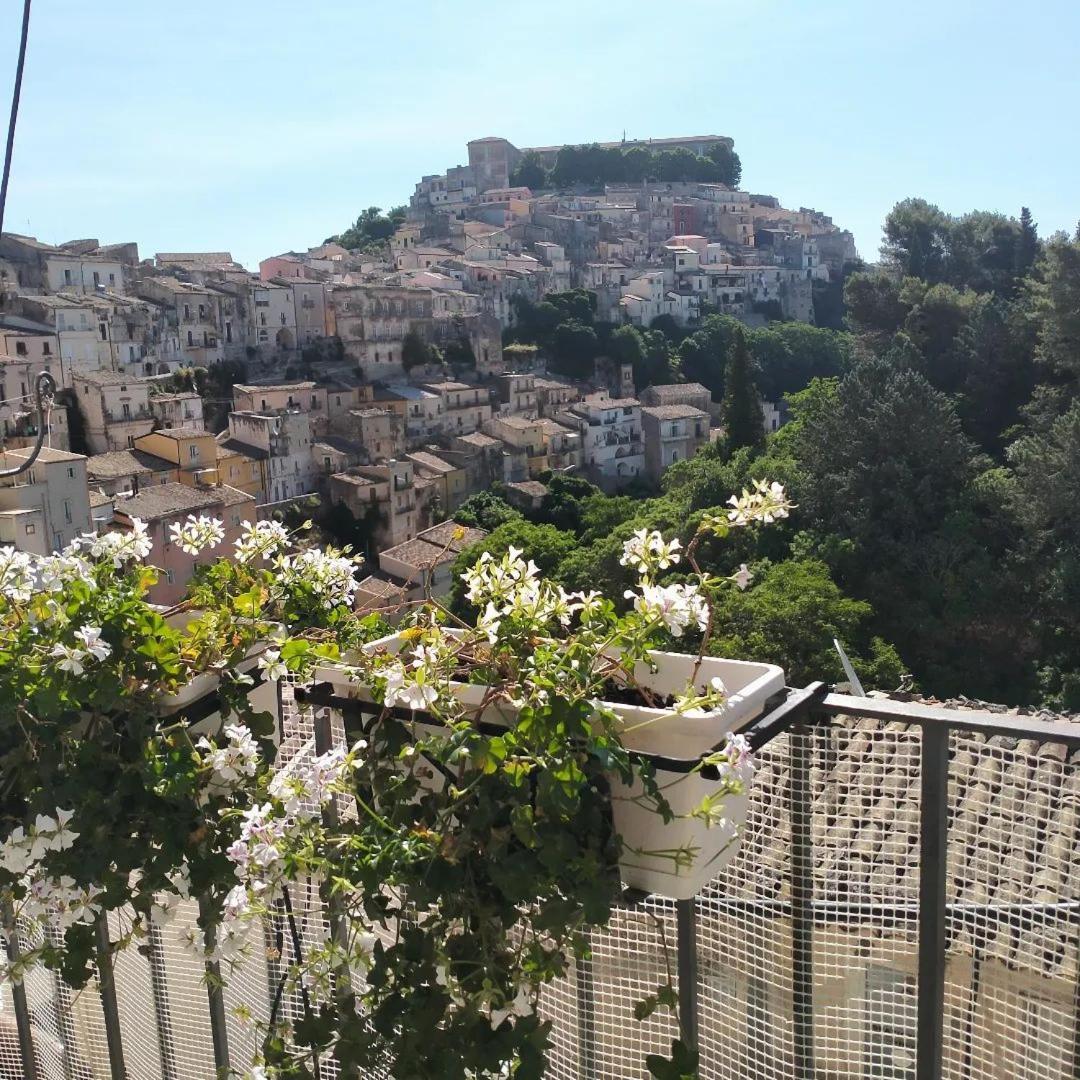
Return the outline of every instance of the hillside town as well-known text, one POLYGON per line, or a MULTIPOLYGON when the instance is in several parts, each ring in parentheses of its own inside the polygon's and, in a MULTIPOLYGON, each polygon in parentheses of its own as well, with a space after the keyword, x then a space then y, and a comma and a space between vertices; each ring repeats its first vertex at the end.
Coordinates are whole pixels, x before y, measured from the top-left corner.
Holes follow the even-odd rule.
MULTIPOLYGON (((196 562, 169 541, 169 526, 194 514, 220 517, 228 532, 298 504, 340 508, 365 525, 371 576, 361 585, 360 600, 377 606, 422 584, 447 587, 449 565, 469 537, 449 535, 443 524, 471 495, 494 489, 525 510, 540 504, 554 472, 576 473, 608 492, 655 488, 664 470, 722 435, 720 405, 705 386, 692 380, 637 387, 630 364, 600 356, 587 378, 552 374, 542 348, 503 344, 525 303, 586 289, 598 321, 647 328, 663 318, 690 329, 707 314, 729 314, 752 328, 772 317, 811 323, 814 284, 837 279, 856 254, 852 236, 816 210, 787 210, 774 198, 707 181, 612 182, 585 195, 580 184, 538 193, 519 183, 525 162, 540 176, 566 158, 560 146, 520 150, 501 137, 470 141, 467 163, 421 179, 392 235, 362 251, 333 242, 267 257, 253 274, 225 252, 160 252, 142 259, 136 244, 77 240, 54 245, 10 232, 0 236, 0 412, 6 469, 25 462, 39 436, 34 380, 44 370, 56 380, 43 447, 32 468, 0 482, 0 542, 37 554, 59 549, 82 533, 147 524, 154 544, 152 562, 164 570, 153 599, 166 605, 182 595, 196 562)), ((628 157, 638 151, 713 168, 712 152, 730 153, 731 140, 715 135, 599 145, 601 151, 628 157)), ((781 403, 762 403, 767 431, 784 422, 781 403)))

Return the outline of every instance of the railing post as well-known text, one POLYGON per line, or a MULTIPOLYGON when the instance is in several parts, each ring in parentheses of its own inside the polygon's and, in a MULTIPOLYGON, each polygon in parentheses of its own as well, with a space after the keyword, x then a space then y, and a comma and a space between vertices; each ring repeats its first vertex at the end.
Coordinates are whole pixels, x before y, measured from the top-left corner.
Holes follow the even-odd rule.
MULTIPOLYGON (((71 1012, 71 992, 58 969, 53 970, 56 1021, 62 1049, 61 1056, 65 1080, 76 1080, 76 1072, 73 1062, 77 1049, 77 1036, 71 1012)), ((55 924, 49 923, 46 927, 45 934, 50 943, 55 946, 62 944, 63 934, 55 924)))
POLYGON ((793 726, 789 741, 790 778, 789 783, 791 842, 792 979, 794 1080, 813 1080, 815 1070, 813 969, 814 883, 814 859, 811 824, 811 727, 800 719, 793 726))
POLYGON ((168 996, 167 978, 163 945, 160 927, 150 923, 148 935, 148 955, 154 1008, 158 1037, 162 1080, 177 1080, 173 1036, 168 996))
POLYGON ((592 955, 587 958, 575 958, 575 982, 578 1016, 579 1070, 580 1080, 595 1080, 598 1074, 591 1054, 595 1039, 595 1005, 592 968, 592 955))
POLYGON ((107 913, 102 911, 95 924, 97 958, 99 974, 99 986, 112 1080, 126 1080, 127 1074, 124 1060, 119 1012, 116 993, 112 955, 112 948, 109 933, 107 913))
MULTIPOLYGON (((324 880, 320 885, 320 894, 326 906, 331 938, 335 947, 348 957, 349 935, 347 922, 340 897, 334 894, 328 881, 324 880)), ((350 1015, 356 1011, 355 995, 353 991, 351 966, 334 965, 333 980, 335 1000, 344 1015, 350 1015)), ((320 756, 329 752, 333 746, 333 739, 330 709, 317 707, 314 711, 313 724, 315 751, 320 756)), ((340 820, 337 796, 333 794, 323 812, 323 822, 330 831, 338 829, 340 820)))
MULTIPOLYGON (((37 1065, 34 1041, 25 988, 22 981, 10 980, 11 990, 16 1020, 18 1040, 24 1073, 28 1080, 37 1080, 37 1065)), ((10 901, 5 900, 3 907, 3 919, 6 950, 9 962, 13 964, 19 960, 21 953, 13 907, 10 901)))
POLYGON ((679 1017, 683 1041, 691 1051, 698 1051, 698 962, 696 912, 696 902, 694 898, 676 901, 677 936, 677 962, 679 1017))
MULTIPOLYGON (((230 1059, 221 970, 219 962, 208 958, 205 963, 205 971, 213 1052, 216 1074, 223 1080, 230 1075, 230 1059)), ((199 901, 200 918, 205 926, 204 935, 208 957, 216 950, 216 934, 209 902, 202 896, 199 901)))
POLYGON ((924 722, 921 728, 919 938, 918 956, 917 1055, 917 1080, 941 1080, 944 1022, 944 993, 946 938, 946 899, 949 757, 949 729, 944 723, 924 722))

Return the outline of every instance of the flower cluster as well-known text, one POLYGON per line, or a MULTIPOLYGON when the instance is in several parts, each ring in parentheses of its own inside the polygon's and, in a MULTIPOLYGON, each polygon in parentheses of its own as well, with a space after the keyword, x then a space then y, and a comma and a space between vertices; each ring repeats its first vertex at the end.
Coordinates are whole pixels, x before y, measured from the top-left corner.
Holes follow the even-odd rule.
POLYGON ((38 920, 49 920, 63 929, 81 922, 92 923, 100 912, 101 888, 94 886, 80 886, 68 874, 57 878, 41 875, 30 880, 19 913, 22 917, 38 920))
POLYGON ((679 562, 681 558, 679 551, 682 543, 676 538, 666 542, 659 531, 650 532, 644 528, 636 531, 631 538, 624 543, 623 554, 619 560, 621 565, 634 567, 642 577, 653 577, 658 571, 662 571, 679 562))
POLYGON ((84 624, 75 634, 76 644, 68 645, 61 642, 56 642, 50 652, 50 656, 57 660, 56 667, 77 677, 82 675, 88 662, 92 659, 101 662, 111 655, 112 649, 101 637, 101 628, 84 624))
POLYGON ((133 517, 130 529, 123 531, 113 530, 97 535, 87 534, 75 541, 66 549, 65 554, 72 554, 81 550, 89 555, 93 560, 103 563, 111 563, 114 569, 122 569, 125 563, 144 561, 151 553, 153 545, 146 523, 133 517))
POLYGON ((681 637, 684 631, 692 625, 696 625, 698 629, 704 631, 708 624, 708 604, 697 585, 680 583, 662 586, 646 583, 642 583, 640 594, 628 589, 625 594, 625 598, 633 600, 635 610, 650 620, 659 620, 673 637, 681 637))
POLYGON ((205 549, 216 547, 223 541, 225 536, 223 524, 220 520, 203 515, 197 517, 189 514, 184 523, 175 522, 170 525, 170 536, 172 543, 177 544, 186 554, 197 555, 205 549))
POLYGON ((241 783, 243 778, 255 776, 259 760, 258 747, 249 729, 243 724, 234 723, 226 725, 223 732, 227 741, 225 745, 220 747, 205 737, 198 739, 197 748, 204 751, 203 762, 212 772, 210 784, 211 792, 218 793, 231 790, 241 783))
POLYGON ((408 665, 396 659, 381 670, 384 681, 384 704, 389 707, 400 706, 415 710, 423 710, 433 705, 438 698, 438 691, 433 682, 437 680, 439 653, 434 647, 421 645, 414 650, 411 661, 408 665))
POLYGON ((330 609, 340 606, 351 607, 358 583, 353 573, 362 560, 359 556, 351 557, 337 555, 317 549, 306 549, 294 555, 283 556, 278 559, 276 567, 282 581, 290 589, 307 588, 317 596, 325 608, 330 609))
POLYGON ((289 540, 289 532, 281 523, 271 520, 262 520, 255 522, 243 522, 241 526, 241 537, 235 541, 235 559, 242 564, 268 558, 286 545, 289 540))
POLYGON ((477 626, 493 644, 497 640, 502 620, 508 619, 533 628, 545 626, 554 622, 563 628, 569 627, 576 613, 584 623, 590 621, 599 611, 600 599, 597 593, 568 593, 561 586, 542 580, 536 562, 523 560, 521 550, 511 545, 502 559, 497 560, 488 552, 483 552, 477 563, 461 575, 466 585, 466 598, 482 610, 477 626))
POLYGON ((753 480, 753 490, 744 488, 740 495, 732 495, 727 502, 733 508, 726 513, 730 524, 736 526, 746 526, 754 522, 771 523, 788 517, 792 505, 788 499, 784 487, 780 483, 761 480, 753 480))
POLYGON ((66 850, 73 845, 80 834, 68 828, 74 811, 57 808, 54 816, 38 814, 32 824, 26 828, 19 826, 15 827, 0 847, 0 868, 14 874, 23 874, 29 871, 50 852, 66 850))

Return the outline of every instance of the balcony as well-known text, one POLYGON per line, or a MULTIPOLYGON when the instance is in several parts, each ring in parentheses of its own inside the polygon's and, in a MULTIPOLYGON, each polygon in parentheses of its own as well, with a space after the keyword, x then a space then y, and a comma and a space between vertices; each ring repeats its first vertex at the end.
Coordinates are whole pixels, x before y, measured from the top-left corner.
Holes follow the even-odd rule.
MULTIPOLYGON (((747 732, 760 760, 740 852, 700 895, 685 902, 627 893, 607 929, 590 933, 591 954, 545 992, 540 1009, 556 1030, 548 1075, 563 1080, 643 1077, 644 1054, 664 1051, 680 1030, 676 1018, 663 1010, 638 1023, 628 1010, 663 980, 661 940, 676 945, 678 1006, 683 1038, 699 1050, 701 1080, 934 1080, 945 1076, 965 1080, 1065 1080, 1080 1064, 1077 1028, 1077 921, 1080 916, 1080 862, 1074 854, 1080 771, 1080 725, 826 693, 817 686, 782 692, 747 732)), ((196 1080, 244 1062, 253 1034, 232 1011, 240 1002, 271 1002, 281 958, 248 963, 224 991, 160 932, 148 937, 145 956, 123 953, 111 983, 94 984, 75 997, 42 968, 1 992, 12 1003, 23 1053, 36 1044, 39 1078, 79 1075, 196 1080)), ((328 704, 349 729, 358 707, 315 688, 306 704, 286 696, 285 725, 300 745, 311 738, 314 707, 328 704)), ((326 932, 316 893, 302 923, 304 935, 326 932)), ((282 926, 268 926, 268 939, 289 948, 282 926)), ((35 1075, 15 1059, 12 1075, 35 1075)), ((191 901, 184 914, 193 926, 198 909, 191 901)), ((116 937, 123 928, 111 921, 102 932, 116 937)), ((12 1039, 4 1060, 19 1051, 12 1039)))
POLYGON ((154 415, 148 404, 147 406, 132 406, 126 414, 123 410, 102 409, 103 415, 108 422, 125 422, 149 419, 154 415))

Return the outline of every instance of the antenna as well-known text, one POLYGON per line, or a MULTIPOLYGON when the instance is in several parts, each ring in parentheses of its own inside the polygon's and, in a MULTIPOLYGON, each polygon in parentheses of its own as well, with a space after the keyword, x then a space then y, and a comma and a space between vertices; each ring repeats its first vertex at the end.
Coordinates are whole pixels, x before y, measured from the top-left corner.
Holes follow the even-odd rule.
POLYGON ((853 696, 857 696, 862 697, 867 696, 855 671, 845 651, 837 638, 834 638, 833 643, 840 657, 842 665, 853 692, 853 696))

